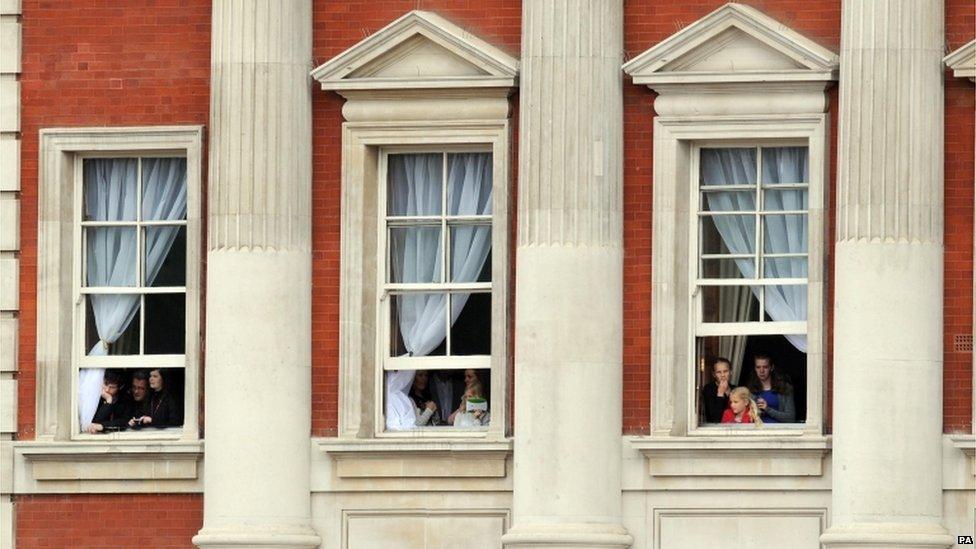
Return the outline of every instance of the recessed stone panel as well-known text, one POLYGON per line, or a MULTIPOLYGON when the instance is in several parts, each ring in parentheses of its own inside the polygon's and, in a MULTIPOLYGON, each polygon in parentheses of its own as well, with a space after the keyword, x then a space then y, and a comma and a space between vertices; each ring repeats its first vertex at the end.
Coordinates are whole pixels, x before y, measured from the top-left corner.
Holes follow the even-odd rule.
POLYGON ((427 512, 419 510, 402 512, 376 511, 351 511, 346 513, 343 549, 386 549, 392 547, 400 549, 497 549, 501 544, 500 540, 505 530, 506 511, 485 511, 427 512))
POLYGON ((819 539, 826 510, 798 510, 794 513, 783 511, 749 510, 726 511, 721 510, 692 512, 681 510, 656 512, 657 532, 654 539, 654 549, 669 549, 699 547, 720 547, 724 549, 753 549, 757 547, 788 547, 792 549, 820 549, 819 539))

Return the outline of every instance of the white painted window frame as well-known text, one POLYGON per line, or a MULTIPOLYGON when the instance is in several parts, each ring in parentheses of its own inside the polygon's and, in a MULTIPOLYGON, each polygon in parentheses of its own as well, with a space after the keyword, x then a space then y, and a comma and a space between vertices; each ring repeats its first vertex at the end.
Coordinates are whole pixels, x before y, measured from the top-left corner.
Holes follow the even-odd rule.
MULTIPOLYGON (((343 123, 342 196, 342 245, 340 291, 340 332, 339 434, 341 438, 352 439, 494 441, 505 440, 508 408, 509 322, 509 230, 508 215, 510 203, 509 154, 511 129, 507 118, 469 121, 439 120, 434 116, 428 122, 372 121, 343 123), (379 212, 386 182, 382 159, 387 152, 473 151, 491 152, 493 165, 492 264, 492 286, 491 422, 487 429, 459 430, 448 428, 419 428, 411 431, 391 432, 384 431, 383 358, 386 354, 387 333, 381 311, 387 310, 380 298, 383 289, 382 232, 379 212)), ((417 358, 416 368, 444 368, 417 358)))
POLYGON ((821 437, 824 432, 825 329, 824 272, 826 243, 825 200, 829 169, 828 116, 824 113, 808 114, 688 116, 658 116, 654 123, 654 210, 652 256, 653 271, 651 437, 735 437, 745 435, 767 437, 821 437), (740 429, 727 426, 698 426, 695 376, 697 372, 694 348, 697 317, 694 311, 697 267, 697 227, 691 228, 697 220, 697 197, 698 189, 697 152, 701 146, 722 146, 730 143, 767 146, 776 144, 808 146, 810 171, 809 203, 808 354, 807 418, 803 424, 766 425, 763 429, 740 429))
POLYGON ((37 422, 37 440, 42 441, 67 440, 112 444, 122 441, 194 441, 199 439, 198 421, 200 344, 200 292, 202 285, 202 226, 201 221, 203 128, 199 126, 159 126, 155 127, 81 128, 45 129, 40 131, 38 267, 37 422), (178 156, 187 158, 187 219, 186 338, 185 356, 125 357, 125 361, 138 360, 147 367, 181 367, 185 370, 184 425, 182 429, 150 430, 92 435, 78 433, 77 402, 77 373, 83 361, 89 366, 110 367, 117 357, 107 357, 96 365, 81 351, 84 316, 81 288, 81 164, 86 157, 147 157, 152 156, 178 156))
MULTIPOLYGON (((689 215, 689 257, 695 259, 695 264, 689 265, 689 286, 692 290, 691 304, 692 334, 688 356, 693 358, 691 366, 695 367, 696 341, 698 337, 717 336, 807 334, 809 329, 808 321, 763 321, 764 303, 763 291, 758 297, 760 316, 760 322, 722 323, 705 323, 701 317, 703 295, 699 287, 713 285, 743 285, 764 287, 769 285, 790 284, 802 284, 808 287, 808 301, 811 297, 809 278, 798 279, 766 278, 762 273, 762 266, 758 258, 768 256, 762 249, 763 237, 761 226, 757 224, 756 279, 705 279, 698 276, 702 256, 700 248, 699 221, 701 214, 700 155, 703 148, 757 148, 757 183, 753 185, 757 190, 757 210, 751 213, 782 215, 795 214, 809 215, 809 209, 784 211, 764 210, 760 205, 762 201, 762 148, 792 146, 808 147, 808 141, 774 140, 731 141, 719 140, 697 141, 692 144, 691 157, 691 178, 689 202, 694 215, 689 215)), ((700 392, 696 384, 692 383, 692 395, 689 402, 697 405, 690 406, 688 424, 692 433, 702 432, 710 435, 717 427, 722 433, 730 431, 728 426, 700 425, 697 401, 700 392)), ((824 186, 819 181, 815 186, 811 180, 806 187, 809 194, 817 193, 822 199, 824 186)), ((766 428, 790 430, 799 428, 800 424, 769 424, 766 428)), ((815 267, 810 253, 806 253, 808 264, 808 270, 815 267)), ((732 431, 743 431, 742 427, 735 426, 732 431)), ((694 371, 689 378, 689 382, 697 376, 694 371)), ((749 365, 743 364, 743 374, 749 365)), ((812 248, 808 242, 808 250, 812 248)))

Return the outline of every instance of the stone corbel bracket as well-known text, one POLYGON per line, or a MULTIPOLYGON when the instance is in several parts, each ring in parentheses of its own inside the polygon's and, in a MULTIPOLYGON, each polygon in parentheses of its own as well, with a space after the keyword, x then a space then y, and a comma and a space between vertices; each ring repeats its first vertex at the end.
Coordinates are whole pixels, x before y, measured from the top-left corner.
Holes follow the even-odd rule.
POLYGON ((14 444, 15 460, 29 465, 19 469, 27 473, 15 479, 15 492, 51 493, 64 491, 66 487, 72 487, 74 492, 81 487, 90 492, 199 491, 199 463, 203 455, 202 442, 153 442, 107 444, 103 443, 46 443, 24 442, 14 444))
POLYGON ((976 476, 976 435, 967 434, 965 435, 949 435, 949 438, 953 446, 965 454, 970 465, 970 469, 973 475, 976 476))
POLYGON ((830 439, 826 437, 804 437, 793 440, 772 439, 761 437, 748 438, 740 437, 692 437, 681 439, 656 439, 652 437, 632 439, 631 445, 643 455, 647 462, 649 475, 653 477, 818 477, 823 475, 823 462, 830 449, 830 439))
POLYGON ((976 38, 945 57, 944 61, 948 68, 952 69, 956 78, 969 78, 971 81, 976 82, 976 38))
POLYGON ((405 14, 380 30, 313 70, 311 74, 324 90, 334 90, 348 100, 342 110, 346 121, 458 120, 505 119, 509 112, 508 97, 517 85, 519 66, 518 60, 434 13, 415 10, 405 14))
POLYGON ((825 112, 827 104, 823 91, 837 78, 839 67, 838 55, 751 7, 734 3, 728 3, 634 58, 622 67, 635 84, 646 85, 660 94, 654 105, 659 115, 730 115, 759 113, 782 114, 802 112, 825 112))

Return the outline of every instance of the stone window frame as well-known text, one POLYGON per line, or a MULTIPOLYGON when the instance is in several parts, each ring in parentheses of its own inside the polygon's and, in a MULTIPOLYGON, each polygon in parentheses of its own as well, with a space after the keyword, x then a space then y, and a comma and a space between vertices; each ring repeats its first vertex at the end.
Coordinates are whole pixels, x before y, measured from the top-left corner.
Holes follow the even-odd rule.
POLYGON ((720 117, 710 120, 705 117, 694 120, 682 117, 656 117, 654 124, 654 213, 652 247, 653 291, 651 436, 731 437, 752 436, 822 436, 824 432, 824 382, 826 374, 825 309, 826 193, 829 171, 828 116, 822 113, 809 115, 720 117), (696 217, 692 211, 692 195, 698 188, 695 154, 701 146, 732 145, 753 146, 796 145, 802 142, 808 147, 810 172, 809 190, 807 406, 805 423, 799 424, 767 425, 762 429, 743 430, 714 425, 698 425, 697 392, 693 380, 697 370, 694 358, 696 263, 687 251, 697 248, 691 237, 697 233, 696 217))
POLYGON ((509 204, 511 200, 509 177, 510 124, 507 119, 493 121, 462 122, 438 121, 405 124, 394 122, 348 122, 343 125, 342 191, 342 243, 340 289, 340 324, 339 435, 349 439, 469 439, 502 441, 506 435, 508 399, 509 327, 509 204), (383 390, 379 319, 378 248, 378 189, 381 184, 380 157, 385 149, 449 150, 454 147, 474 145, 491 149, 493 165, 493 227, 506 229, 492 231, 492 290, 491 422, 486 430, 458 431, 447 429, 420 429, 402 432, 386 432, 383 427, 383 390))
POLYGON ((110 445, 123 441, 199 441, 198 413, 201 342, 202 238, 203 126, 148 126, 141 127, 49 128, 40 130, 38 237, 37 385, 36 440, 45 442, 72 441, 110 445), (78 187, 81 183, 80 162, 88 155, 116 155, 123 156, 158 155, 163 153, 185 156, 187 160, 187 217, 186 350, 184 404, 184 426, 180 431, 164 432, 114 433, 96 437, 75 436, 76 383, 73 350, 76 346, 73 311, 76 307, 74 278, 80 258, 75 206, 78 187))

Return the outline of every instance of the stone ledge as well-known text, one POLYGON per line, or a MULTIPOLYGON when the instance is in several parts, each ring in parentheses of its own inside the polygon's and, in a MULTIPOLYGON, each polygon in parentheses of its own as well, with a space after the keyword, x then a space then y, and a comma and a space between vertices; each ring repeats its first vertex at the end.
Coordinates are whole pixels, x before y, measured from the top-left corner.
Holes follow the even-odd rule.
POLYGON ((506 462, 512 451, 511 439, 496 442, 480 440, 365 440, 319 439, 313 441, 313 445, 334 459, 336 476, 343 478, 504 478, 506 474, 506 462))
POLYGON ((966 455, 967 459, 970 463, 970 470, 973 476, 976 476, 976 435, 970 434, 959 434, 957 435, 948 435, 948 437, 954 447, 961 451, 966 455))
POLYGON ((630 444, 647 459, 649 476, 657 477, 776 477, 823 476, 823 460, 829 452, 831 443, 829 437, 804 435, 797 436, 687 437, 630 437, 630 444))
POLYGON ((140 480, 193 480, 198 478, 198 463, 203 454, 203 442, 153 443, 140 442, 136 443, 87 443, 83 442, 67 443, 19 442, 14 444, 14 452, 30 463, 31 475, 35 481, 99 481, 140 480))

